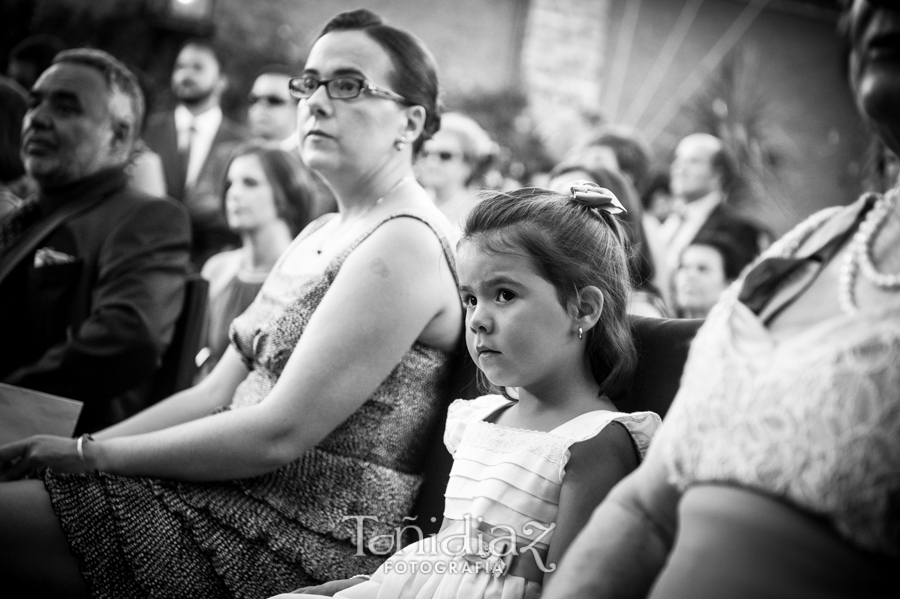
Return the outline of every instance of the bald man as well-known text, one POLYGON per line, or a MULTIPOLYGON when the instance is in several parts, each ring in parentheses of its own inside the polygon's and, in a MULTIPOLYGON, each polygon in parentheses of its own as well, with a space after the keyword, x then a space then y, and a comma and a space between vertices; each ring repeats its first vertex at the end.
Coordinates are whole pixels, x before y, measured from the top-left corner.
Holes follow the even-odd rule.
POLYGON ((748 219, 727 203, 726 191, 731 187, 736 178, 735 168, 720 139, 704 132, 685 136, 678 144, 670 170, 670 185, 673 196, 682 206, 681 210, 667 219, 660 230, 660 235, 665 251, 656 260, 656 266, 662 277, 662 288, 667 294, 671 292, 671 279, 677 269, 682 252, 696 237, 711 234, 724 235, 733 241, 748 262, 758 255, 769 239, 769 234, 761 225, 748 219))

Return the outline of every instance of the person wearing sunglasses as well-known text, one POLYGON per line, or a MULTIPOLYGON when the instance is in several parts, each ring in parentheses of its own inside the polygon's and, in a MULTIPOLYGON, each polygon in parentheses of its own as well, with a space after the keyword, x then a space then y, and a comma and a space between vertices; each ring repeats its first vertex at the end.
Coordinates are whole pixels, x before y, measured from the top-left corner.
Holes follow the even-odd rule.
POLYGON ((461 229, 468 213, 478 200, 476 193, 479 187, 478 183, 490 162, 494 144, 486 131, 473 119, 461 113, 453 112, 442 115, 441 127, 430 140, 426 142, 416 161, 416 175, 418 180, 430 193, 435 203, 451 222, 461 229))
MULTIPOLYGON (((545 599, 649 597, 653 599, 900 598, 900 307, 900 181, 884 194, 868 193, 854 203, 817 212, 767 249, 760 260, 727 289, 692 342, 677 396, 640 467, 609 494, 571 546, 544 595, 545 599)), ((862 116, 892 152, 900 152, 900 7, 895 0, 855 0, 846 4, 845 17, 850 44, 850 84, 862 116)))
POLYGON ((412 176, 413 155, 440 124, 435 60, 419 40, 367 10, 356 10, 332 18, 312 46, 302 75, 290 83, 299 100, 300 151, 306 164, 320 173, 335 191, 339 210, 310 223, 281 255, 249 309, 231 323, 231 344, 207 379, 113 427, 76 439, 48 436, 32 437, 0 447, 0 482, 0 508, 0 568, 5 596, 127 597, 265 597, 322 582, 374 571, 392 550, 380 544, 403 526, 422 483, 423 459, 440 418, 444 383, 462 349, 463 316, 447 222, 412 176))
POLYGON ((292 96, 289 89, 289 82, 294 73, 287 65, 272 64, 262 68, 254 81, 248 97, 248 122, 252 137, 256 139, 278 142, 282 149, 289 150, 298 149, 299 143, 297 136, 297 99, 292 96))

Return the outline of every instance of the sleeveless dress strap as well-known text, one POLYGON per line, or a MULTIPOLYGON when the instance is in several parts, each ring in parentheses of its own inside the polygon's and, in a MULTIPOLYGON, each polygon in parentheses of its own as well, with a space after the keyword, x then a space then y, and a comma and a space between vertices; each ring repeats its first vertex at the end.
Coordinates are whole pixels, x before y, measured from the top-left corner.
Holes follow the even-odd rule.
MULTIPOLYGON (((447 238, 426 215, 412 210, 399 210, 385 216, 349 245, 339 254, 335 258, 328 267, 329 272, 338 270, 346 259, 356 248, 373 234, 376 230, 389 221, 399 218, 412 218, 420 221, 430 228, 440 242, 444 254, 450 267, 454 281, 458 285, 459 281, 456 266, 455 254, 447 238)), ((308 229, 310 234, 325 224, 329 219, 322 218, 315 222, 316 228, 308 227, 304 234, 308 229)))

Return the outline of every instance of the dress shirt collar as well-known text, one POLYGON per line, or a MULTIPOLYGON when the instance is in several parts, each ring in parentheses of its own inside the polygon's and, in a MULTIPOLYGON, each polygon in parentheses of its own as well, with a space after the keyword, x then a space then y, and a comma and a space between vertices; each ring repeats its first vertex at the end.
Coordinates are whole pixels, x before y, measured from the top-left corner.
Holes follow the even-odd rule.
POLYGON ((214 106, 203 112, 197 115, 193 115, 184 105, 179 104, 175 109, 174 116, 176 127, 179 133, 187 131, 192 124, 197 132, 202 134, 215 133, 223 120, 223 114, 219 106, 214 106))

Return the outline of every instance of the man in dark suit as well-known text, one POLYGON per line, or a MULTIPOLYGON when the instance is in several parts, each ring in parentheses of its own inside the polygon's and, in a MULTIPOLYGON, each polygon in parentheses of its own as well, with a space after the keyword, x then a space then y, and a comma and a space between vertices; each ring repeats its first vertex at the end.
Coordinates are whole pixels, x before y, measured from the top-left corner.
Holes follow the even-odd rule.
POLYGON ((671 280, 677 267, 681 253, 696 237, 721 235, 728 238, 740 250, 740 254, 755 258, 769 242, 770 235, 764 226, 743 214, 727 203, 727 191, 731 188, 736 175, 732 160, 719 139, 709 134, 701 133, 690 135, 682 139, 676 148, 675 157, 670 169, 670 187, 679 209, 664 222, 660 230, 660 237, 665 249, 655 265, 664 278, 661 287, 666 293, 671 293, 671 280))
POLYGON ((185 204, 190 215, 193 234, 192 258, 198 267, 211 255, 229 247, 240 245, 240 239, 228 229, 223 206, 223 189, 227 162, 231 152, 237 144, 248 137, 242 126, 224 116, 220 107, 220 98, 227 85, 227 80, 213 45, 204 40, 191 40, 184 45, 178 54, 172 73, 172 90, 179 103, 174 110, 151 116, 144 131, 144 140, 162 159, 168 194, 185 204))
POLYGON ((0 224, 0 378, 2 382, 85 401, 77 432, 92 432, 127 416, 145 406, 154 373, 172 337, 182 307, 189 262, 190 233, 186 210, 171 200, 151 197, 128 187, 125 168, 132 154, 143 112, 143 100, 136 78, 119 61, 99 50, 78 49, 61 52, 32 88, 23 127, 22 152, 26 170, 37 182, 38 192, 0 224))

